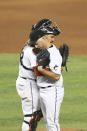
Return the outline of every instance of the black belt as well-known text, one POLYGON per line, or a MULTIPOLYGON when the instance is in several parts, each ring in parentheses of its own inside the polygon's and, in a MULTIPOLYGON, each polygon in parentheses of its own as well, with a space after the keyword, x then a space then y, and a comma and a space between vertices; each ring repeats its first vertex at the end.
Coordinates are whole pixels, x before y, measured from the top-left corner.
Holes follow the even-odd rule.
POLYGON ((39 87, 43 89, 51 87, 53 86, 47 86, 45 87, 39 87))
POLYGON ((29 78, 23 77, 19 76, 24 79, 28 79, 36 81, 36 79, 29 78))

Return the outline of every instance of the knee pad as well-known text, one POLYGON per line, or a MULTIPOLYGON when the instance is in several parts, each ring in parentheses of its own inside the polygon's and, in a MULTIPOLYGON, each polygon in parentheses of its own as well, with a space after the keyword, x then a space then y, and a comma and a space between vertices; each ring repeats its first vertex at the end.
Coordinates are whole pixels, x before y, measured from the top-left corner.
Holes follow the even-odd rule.
POLYGON ((33 113, 34 114, 25 115, 24 117, 24 121, 22 125, 22 131, 36 131, 37 125, 40 120, 43 116, 41 110, 39 110, 33 113))

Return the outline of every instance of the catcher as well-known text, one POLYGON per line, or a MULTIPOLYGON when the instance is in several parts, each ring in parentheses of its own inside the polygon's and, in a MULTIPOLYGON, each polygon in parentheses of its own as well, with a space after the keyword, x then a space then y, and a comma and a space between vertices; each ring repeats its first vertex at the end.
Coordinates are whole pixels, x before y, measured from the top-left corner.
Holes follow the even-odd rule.
MULTIPOLYGON (((39 95, 39 91, 38 87, 36 83, 36 79, 37 79, 33 71, 33 66, 36 65, 36 56, 41 50, 33 47, 35 47, 35 41, 32 42, 28 41, 27 41, 25 46, 22 50, 20 54, 20 55, 19 72, 18 77, 16 81, 16 86, 17 92, 21 99, 22 104, 22 108, 24 117, 24 120, 22 126, 22 131, 36 131, 37 124, 38 122, 42 117, 42 113, 40 109, 39 95)), ((31 32, 35 31, 36 29, 38 30, 43 24, 47 26, 48 25, 50 25, 51 21, 52 20, 46 19, 42 19, 42 20, 38 22, 38 23, 33 26, 31 32)))
MULTIPOLYGON (((63 52, 67 49, 63 47, 66 45, 64 45, 58 49, 57 49, 53 43, 54 39, 54 36, 56 36, 60 34, 60 31, 57 25, 53 26, 51 26, 52 20, 50 24, 45 23, 41 25, 38 29, 33 30, 30 35, 31 45, 32 43, 34 44, 35 42, 35 47, 37 48, 44 49, 38 53, 37 56, 37 63, 34 69, 35 74, 37 74, 37 84, 40 89, 39 91, 40 93, 40 100, 41 108, 46 125, 48 131, 53 130, 51 131, 55 131, 59 130, 60 131, 59 119, 59 115, 61 104, 63 100, 64 92, 63 79, 61 71, 61 66, 65 66, 66 68, 66 63, 68 57, 66 57, 66 61, 65 60, 65 58, 64 59, 65 62, 63 62, 63 61, 62 57, 65 57, 65 56, 63 52), (63 50, 64 51, 62 52, 61 50, 63 50), (39 72, 39 74, 36 73, 39 72)), ((36 24, 34 27, 35 28, 36 24)), ((68 52, 66 53, 68 54, 68 52)))

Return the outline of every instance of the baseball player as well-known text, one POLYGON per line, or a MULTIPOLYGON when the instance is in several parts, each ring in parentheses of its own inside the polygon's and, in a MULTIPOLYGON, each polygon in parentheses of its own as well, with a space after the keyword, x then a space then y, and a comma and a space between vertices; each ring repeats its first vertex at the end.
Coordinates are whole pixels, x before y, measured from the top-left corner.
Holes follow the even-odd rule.
POLYGON ((33 120, 37 120, 40 115, 41 117, 40 107, 39 94, 39 90, 36 83, 36 77, 33 71, 32 66, 35 66, 36 57, 32 50, 35 47, 31 46, 30 47, 29 40, 26 44, 26 45, 22 50, 20 55, 19 72, 18 79, 17 77, 16 84, 16 88, 19 96, 20 96, 22 103, 22 107, 24 118, 24 120, 22 126, 22 131, 35 131, 36 129, 36 124, 38 123, 34 123, 35 121, 33 120))
MULTIPOLYGON (((36 54, 41 50, 37 48, 34 47, 35 41, 29 41, 29 39, 26 43, 26 45, 22 50, 20 56, 19 70, 19 74, 16 82, 16 88, 19 96, 20 96, 22 103, 22 108, 24 116, 24 121, 22 125, 22 131, 36 131, 37 124, 38 122, 42 117, 42 113, 40 109, 39 92, 39 90, 36 83, 36 76, 33 71, 33 68, 36 64, 36 54)), ((32 28, 31 32, 37 30, 35 29, 39 29, 39 27, 43 24, 47 24, 45 23, 49 24, 52 22, 48 20, 50 19, 45 19, 47 18, 40 20, 37 24, 33 25, 32 28)))
MULTIPOLYGON (((43 24, 37 29, 36 30, 31 32, 30 37, 30 39, 31 43, 35 42, 35 46, 38 48, 46 50, 47 48, 46 54, 46 56, 48 51, 49 60, 51 60, 47 66, 45 64, 43 67, 43 63, 44 63, 40 58, 39 60, 41 53, 38 57, 37 55, 37 63, 36 68, 38 72, 39 70, 39 75, 37 77, 37 85, 39 86, 40 90, 39 89, 40 95, 40 100, 41 108, 46 125, 48 131, 60 131, 59 119, 59 115, 61 104, 62 103, 64 94, 63 79, 61 72, 62 61, 62 57, 59 51, 55 46, 53 43, 54 39, 54 36, 59 35, 60 31, 58 27, 56 25, 52 26, 51 27, 52 22, 50 19, 48 23, 47 22, 43 24), (44 68, 45 67, 47 68, 44 68)), ((42 56, 45 56, 43 52, 42 51, 42 56)))

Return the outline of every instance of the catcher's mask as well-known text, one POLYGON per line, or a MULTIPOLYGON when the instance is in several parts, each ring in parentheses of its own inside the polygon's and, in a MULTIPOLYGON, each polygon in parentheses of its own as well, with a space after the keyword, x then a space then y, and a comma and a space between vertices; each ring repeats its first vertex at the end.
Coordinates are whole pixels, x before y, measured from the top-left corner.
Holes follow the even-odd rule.
POLYGON ((32 26, 32 30, 29 36, 30 40, 30 45, 35 45, 35 43, 37 40, 45 35, 50 34, 55 35, 55 36, 60 34, 61 31, 60 30, 55 22, 53 22, 49 19, 43 19, 36 24, 32 26))

